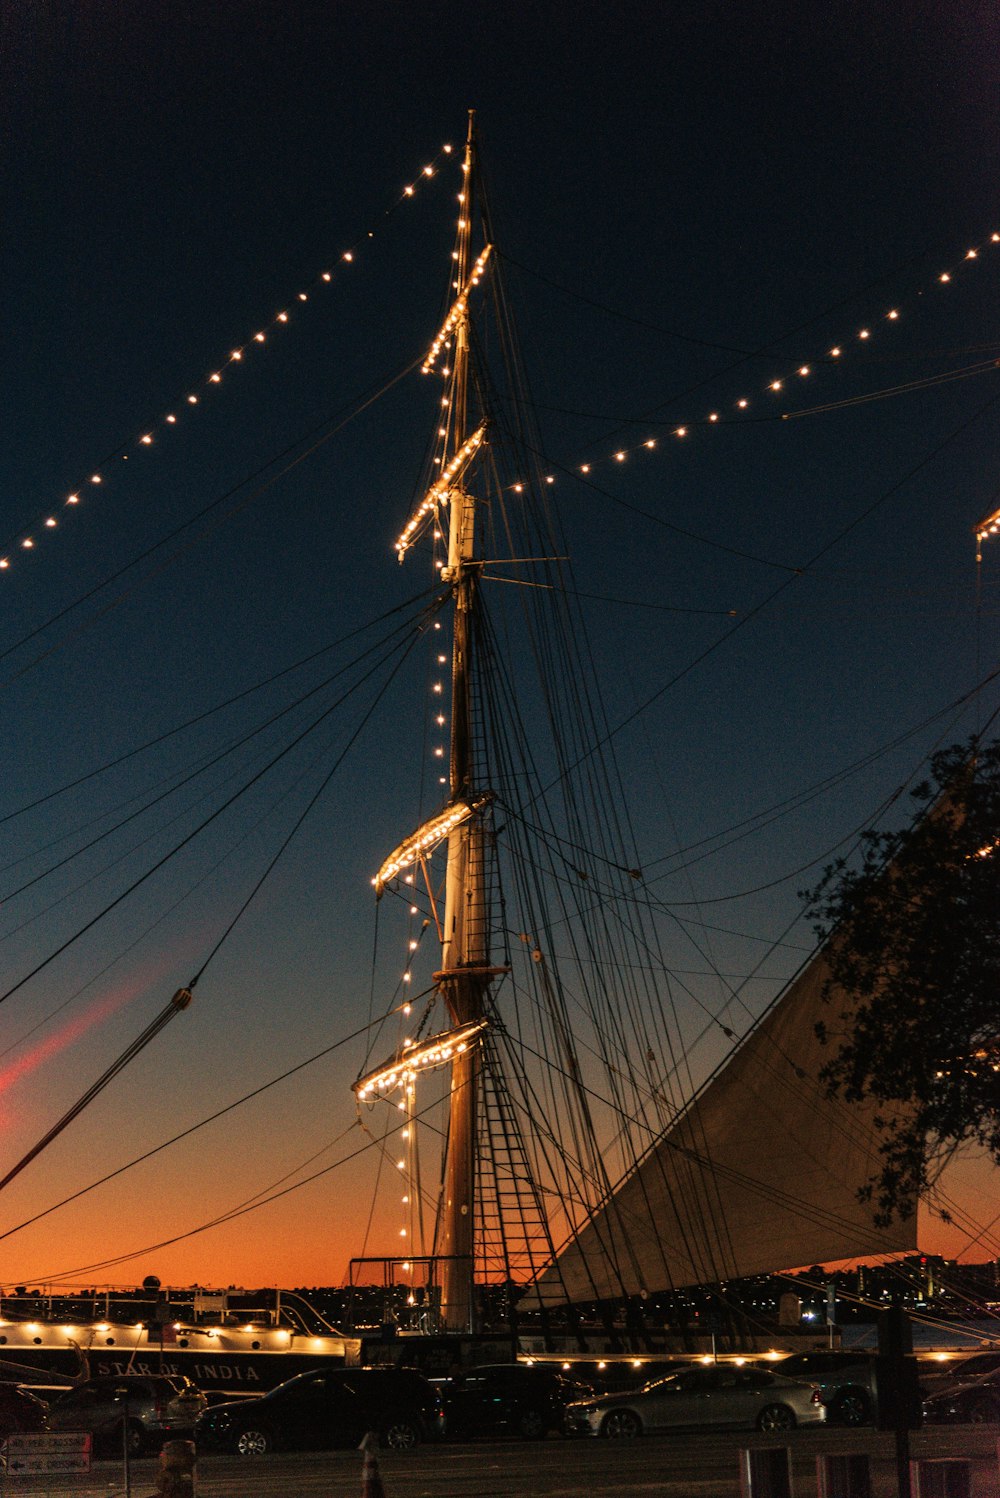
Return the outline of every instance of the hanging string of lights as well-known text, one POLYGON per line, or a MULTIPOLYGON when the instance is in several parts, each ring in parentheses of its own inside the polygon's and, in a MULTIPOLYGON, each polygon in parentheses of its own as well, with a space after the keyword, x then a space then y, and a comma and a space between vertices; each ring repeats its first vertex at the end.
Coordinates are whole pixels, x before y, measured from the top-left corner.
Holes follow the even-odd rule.
MULTIPOLYGON (((640 441, 619 447, 604 456, 575 464, 575 471, 585 476, 602 467, 626 463, 632 456, 657 451, 662 438, 680 440, 691 437, 698 429, 737 423, 757 410, 759 401, 768 401, 768 419, 788 419, 790 412, 775 412, 774 397, 782 399, 801 382, 815 376, 823 368, 842 367, 849 358, 851 349, 859 346, 870 347, 877 335, 876 321, 861 326, 821 352, 810 362, 799 363, 795 367, 776 374, 760 388, 745 391, 727 404, 677 424, 660 436, 645 436, 640 441)), ((956 263, 936 276, 932 285, 942 289, 952 284, 960 270, 969 268, 981 259, 983 251, 990 246, 1000 246, 1000 230, 970 247, 956 263)), ((902 307, 893 306, 877 315, 880 324, 895 324, 902 319, 902 307)), ((508 485, 511 492, 522 493, 527 483, 522 480, 508 485)), ((546 475, 545 482, 550 485, 556 482, 555 474, 546 475)), ((986 526, 997 517, 987 517, 986 526)), ((992 361, 983 367, 994 367, 992 361)))
MULTIPOLYGON (((9 571, 20 554, 34 551, 41 540, 61 526, 61 513, 85 503, 85 495, 113 481, 112 469, 135 453, 152 449, 160 436, 181 424, 222 381, 223 377, 266 344, 270 336, 290 326, 292 310, 300 311, 316 291, 332 285, 336 279, 332 268, 319 271, 307 289, 298 291, 283 308, 220 359, 214 368, 179 396, 173 408, 145 425, 138 436, 108 455, 99 470, 91 472, 53 507, 39 513, 31 523, 9 539, 0 558, 0 571, 9 571)), ((446 143, 393 200, 383 213, 386 218, 405 201, 415 197, 418 188, 437 176, 443 159, 452 156, 453 147, 446 143)), ((345 269, 355 263, 359 255, 376 236, 376 229, 368 229, 339 254, 340 270, 345 269)))

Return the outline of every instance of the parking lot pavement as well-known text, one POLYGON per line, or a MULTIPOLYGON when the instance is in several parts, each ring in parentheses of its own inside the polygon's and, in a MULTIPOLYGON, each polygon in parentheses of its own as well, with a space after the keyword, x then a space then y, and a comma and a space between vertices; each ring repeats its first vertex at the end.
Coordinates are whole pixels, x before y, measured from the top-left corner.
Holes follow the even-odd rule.
MULTIPOLYGON (((631 1443, 596 1440, 491 1441, 425 1446, 410 1454, 383 1452, 378 1457, 387 1498, 582 1498, 739 1498, 739 1450, 743 1447, 787 1444, 792 1450, 796 1498, 813 1498, 816 1492, 816 1456, 821 1452, 867 1452, 872 1461, 873 1498, 896 1498, 893 1438, 884 1432, 834 1430, 793 1432, 783 1439, 737 1433, 639 1438, 631 1443)), ((198 1464, 198 1498, 357 1498, 361 1484, 361 1453, 343 1450, 319 1453, 275 1454, 251 1460, 203 1455, 198 1464)), ((970 1427, 917 1432, 911 1437, 914 1457, 963 1457, 972 1461, 972 1498, 996 1498, 1000 1490, 996 1452, 997 1428, 970 1427)), ((142 1462, 133 1469, 132 1492, 144 1498, 154 1487, 155 1463, 142 1462)), ((103 1464, 111 1479, 114 1464, 103 1464)))

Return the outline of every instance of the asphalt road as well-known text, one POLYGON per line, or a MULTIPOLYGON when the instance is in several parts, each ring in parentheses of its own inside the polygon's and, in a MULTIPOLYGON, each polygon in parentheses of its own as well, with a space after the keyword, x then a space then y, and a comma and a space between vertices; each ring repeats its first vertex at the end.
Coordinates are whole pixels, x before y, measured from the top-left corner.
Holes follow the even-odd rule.
MULTIPOLYGON (((646 1437, 625 1444, 594 1439, 463 1443, 424 1447, 410 1455, 380 1452, 379 1462, 386 1498, 573 1498, 639 1498, 740 1498, 739 1448, 783 1444, 770 1437, 731 1433, 646 1437)), ((197 1468, 197 1498, 361 1498, 361 1455, 353 1450, 317 1453, 277 1454, 250 1460, 203 1454, 197 1468)), ((831 1429, 819 1432, 795 1431, 785 1440, 792 1451, 795 1498, 816 1498, 816 1457, 821 1452, 866 1451, 872 1460, 872 1498, 896 1498, 894 1447, 891 1435, 831 1429)), ((921 1458, 963 1457, 972 1461, 972 1498, 999 1498, 997 1427, 955 1427, 919 1432, 912 1436, 912 1455, 921 1458)), ((58 1486, 53 1479, 44 1492, 74 1498, 105 1498, 125 1492, 120 1464, 96 1462, 89 1478, 58 1486)), ((131 1498, 145 1498, 154 1493, 157 1463, 148 1459, 132 1463, 131 1498)), ((40 1492, 25 1479, 0 1479, 1 1498, 27 1498, 40 1492)))

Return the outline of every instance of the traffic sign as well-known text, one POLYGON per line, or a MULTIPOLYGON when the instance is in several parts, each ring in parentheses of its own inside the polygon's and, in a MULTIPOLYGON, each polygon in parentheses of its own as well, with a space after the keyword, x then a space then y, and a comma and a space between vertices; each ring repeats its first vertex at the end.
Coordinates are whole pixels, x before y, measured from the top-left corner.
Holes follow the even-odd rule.
POLYGON ((51 1474, 85 1472, 90 1470, 92 1441, 89 1433, 78 1432, 11 1434, 0 1446, 0 1465, 7 1474, 47 1473, 51 1474))

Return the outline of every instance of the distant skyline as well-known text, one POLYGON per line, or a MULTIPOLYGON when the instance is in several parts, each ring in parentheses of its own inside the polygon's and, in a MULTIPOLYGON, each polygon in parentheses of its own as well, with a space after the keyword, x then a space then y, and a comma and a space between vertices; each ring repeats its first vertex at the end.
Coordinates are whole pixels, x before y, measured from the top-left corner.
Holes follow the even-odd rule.
MULTIPOLYGON (((778 6, 760 14, 725 1, 686 17, 655 7, 486 6, 343 6, 222 2, 199 14, 92 4, 9 11, 0 61, 5 139, 5 393, 0 461, 0 675, 5 743, 0 904, 4 992, 43 962, 283 744, 284 721, 173 799, 32 885, 34 877, 338 668, 346 646, 197 723, 192 720, 417 596, 433 582, 425 557, 397 566, 392 546, 412 508, 438 390, 409 367, 429 347, 447 302, 460 144, 475 106, 494 221, 549 471, 602 686, 645 872, 666 905, 672 1002, 692 1033, 719 1014, 740 1030, 803 959, 813 940, 798 897, 884 802, 884 826, 906 820, 905 785, 932 749, 970 734, 997 704, 996 683, 949 710, 997 665, 1000 540, 975 567, 972 526, 1000 502, 998 466, 1000 25, 985 4, 778 6), (121 765, 57 797, 54 791, 121 757, 121 765)), ((374 909, 370 878, 437 784, 425 735, 428 660, 414 655, 356 747, 333 725, 321 753, 307 749, 8 998, 0 1010, 0 1176, 49 1129, 204 963, 337 755, 346 760, 207 971, 187 1009, 3 1195, 0 1286, 66 1273, 87 1281, 336 1284, 352 1254, 393 1252, 394 1208, 349 1088, 366 1055, 359 1032, 386 1007, 408 957, 398 908, 374 909), (306 1068, 168 1149, 162 1143, 304 1062, 306 1068), (149 1160, 26 1227, 82 1187, 150 1151, 149 1160), (191 1238, 195 1226, 282 1191, 275 1202, 191 1238)), ((1000 1255, 995 1171, 963 1160, 949 1172, 954 1221, 928 1220, 922 1246, 950 1257, 1000 1255)))

